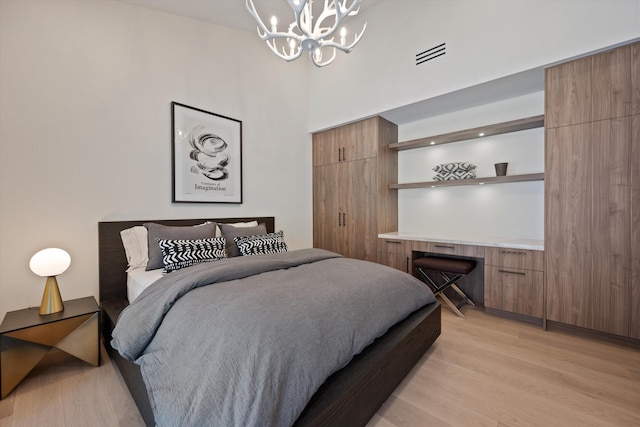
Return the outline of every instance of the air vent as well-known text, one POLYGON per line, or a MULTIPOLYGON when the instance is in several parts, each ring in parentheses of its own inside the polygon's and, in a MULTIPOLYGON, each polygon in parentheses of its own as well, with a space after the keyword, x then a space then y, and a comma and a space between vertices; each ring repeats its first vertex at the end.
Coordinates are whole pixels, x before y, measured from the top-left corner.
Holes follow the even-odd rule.
POLYGON ((443 55, 446 53, 445 49, 446 49, 445 43, 441 43, 443 44, 438 45, 416 55, 416 65, 419 65, 443 55))

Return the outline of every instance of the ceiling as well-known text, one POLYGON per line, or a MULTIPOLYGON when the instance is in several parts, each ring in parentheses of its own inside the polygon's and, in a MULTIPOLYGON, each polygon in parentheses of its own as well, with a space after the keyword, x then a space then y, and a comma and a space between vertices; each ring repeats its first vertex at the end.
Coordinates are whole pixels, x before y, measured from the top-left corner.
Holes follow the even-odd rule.
MULTIPOLYGON (((126 3, 190 18, 247 31, 256 32, 256 24, 246 8, 244 0, 119 0, 126 3)), ((274 15, 281 19, 281 22, 293 22, 293 12, 286 0, 253 0, 258 13, 266 23, 274 15), (291 19, 285 18, 290 15, 291 19)), ((360 15, 365 16, 367 9, 381 0, 365 0, 361 6, 360 15)))

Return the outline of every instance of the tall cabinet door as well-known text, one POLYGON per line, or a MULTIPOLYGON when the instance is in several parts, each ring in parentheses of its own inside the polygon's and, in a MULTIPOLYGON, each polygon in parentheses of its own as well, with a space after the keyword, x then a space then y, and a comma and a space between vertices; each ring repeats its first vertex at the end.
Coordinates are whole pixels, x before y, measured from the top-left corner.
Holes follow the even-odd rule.
POLYGON ((376 187, 377 161, 374 157, 356 161, 346 162, 342 165, 344 169, 343 182, 343 217, 345 232, 344 241, 346 256, 353 258, 375 262, 377 258, 376 205, 376 187))
POLYGON ((584 230, 593 240, 591 269, 593 273, 591 290, 593 329, 625 336, 629 335, 631 267, 631 194, 629 190, 631 182, 631 118, 627 116, 622 118, 596 121, 592 123, 592 166, 593 170, 592 193, 592 226, 584 230))
POLYGON ((342 201, 342 194, 339 189, 342 181, 341 173, 343 164, 332 164, 314 167, 313 176, 313 225, 314 229, 313 236, 313 245, 317 248, 321 248, 342 254, 343 250, 341 246, 343 241, 342 234, 343 230, 342 225, 341 209, 342 201))
MULTIPOLYGON (((631 243, 631 258, 632 262, 631 281, 631 304, 630 327, 630 337, 640 339, 640 114, 635 114, 632 118, 631 177, 631 204, 632 208, 631 243)), ((638 45, 638 61, 639 65, 637 69, 640 73, 640 44, 638 45)), ((638 93, 638 99, 640 102, 640 76, 637 87, 638 93)))
POLYGON ((592 173, 591 166, 591 124, 581 124, 546 130, 545 158, 545 270, 547 319, 588 328, 591 328, 591 290, 592 274, 590 269, 584 266, 590 262, 592 252, 591 235, 588 231, 591 226, 591 206, 590 185, 592 173))

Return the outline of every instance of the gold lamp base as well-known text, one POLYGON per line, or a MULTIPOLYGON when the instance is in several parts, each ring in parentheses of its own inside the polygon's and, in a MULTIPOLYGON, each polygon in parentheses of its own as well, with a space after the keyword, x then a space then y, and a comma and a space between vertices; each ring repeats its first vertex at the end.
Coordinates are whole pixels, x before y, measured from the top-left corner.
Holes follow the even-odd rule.
POLYGON ((41 315, 46 315, 55 313, 63 311, 64 307, 58 286, 57 281, 55 276, 48 276, 47 279, 39 313, 41 315))

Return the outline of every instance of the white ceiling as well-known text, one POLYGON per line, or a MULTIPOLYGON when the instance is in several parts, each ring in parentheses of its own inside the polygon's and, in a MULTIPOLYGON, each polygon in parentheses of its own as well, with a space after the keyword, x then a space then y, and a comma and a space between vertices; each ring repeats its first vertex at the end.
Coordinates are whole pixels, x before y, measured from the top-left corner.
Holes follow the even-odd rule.
MULTIPOLYGON (((247 31, 256 31, 256 24, 245 7, 245 0, 119 0, 126 3, 200 20, 247 31)), ((286 0, 253 0, 258 12, 266 24, 274 14, 283 22, 293 22, 293 12, 286 0)), ((361 5, 359 16, 366 16, 367 9, 381 0, 364 0, 361 5)))

